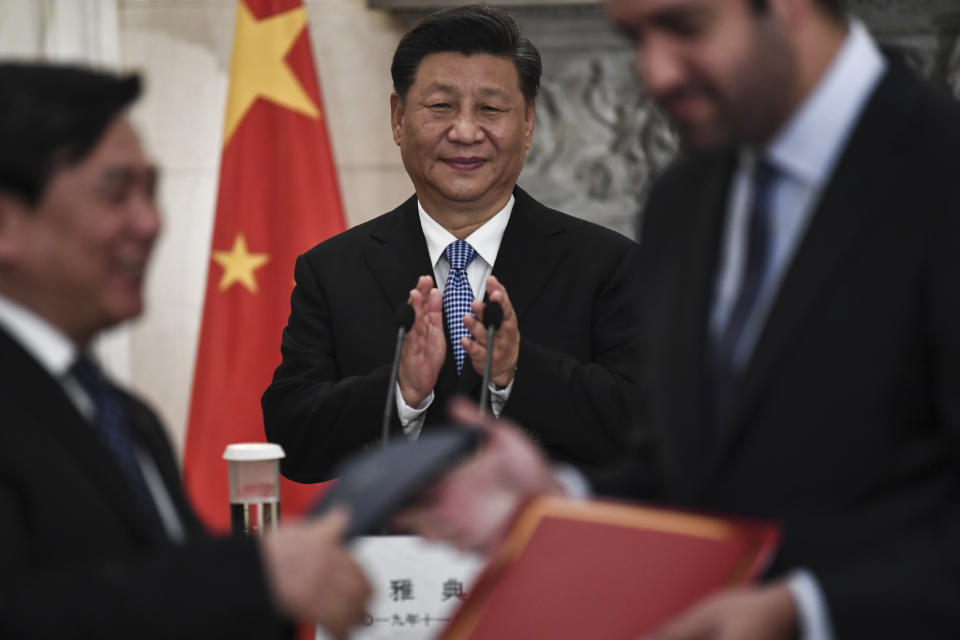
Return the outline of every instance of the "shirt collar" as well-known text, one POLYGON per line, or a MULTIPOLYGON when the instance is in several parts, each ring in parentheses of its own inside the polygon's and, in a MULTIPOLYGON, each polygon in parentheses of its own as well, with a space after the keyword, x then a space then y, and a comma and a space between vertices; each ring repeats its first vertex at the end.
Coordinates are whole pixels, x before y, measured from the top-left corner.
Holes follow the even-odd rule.
POLYGON ((65 375, 77 356, 76 346, 68 337, 46 320, 29 309, 0 294, 0 323, 30 355, 54 377, 58 378, 65 375))
MULTIPOLYGON (((510 218, 515 202, 515 198, 512 194, 505 206, 497 213, 465 239, 488 265, 493 266, 497 257, 503 235, 510 218)), ((425 237, 431 265, 436 266, 446 246, 458 239, 441 225, 425 211, 418 199, 418 207, 420 223, 425 237)))
POLYGON ((820 80, 767 148, 767 157, 781 170, 793 178, 811 186, 821 186, 832 173, 833 166, 863 109, 886 68, 886 62, 861 21, 851 18, 848 34, 840 50, 820 80))

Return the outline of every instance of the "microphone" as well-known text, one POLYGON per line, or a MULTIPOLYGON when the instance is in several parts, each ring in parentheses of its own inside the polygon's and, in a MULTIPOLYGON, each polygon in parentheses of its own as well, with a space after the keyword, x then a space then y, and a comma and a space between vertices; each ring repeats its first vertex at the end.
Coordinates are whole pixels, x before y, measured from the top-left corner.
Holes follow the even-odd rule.
POLYGON ((497 301, 491 301, 486 304, 483 313, 483 323, 487 330, 487 335, 486 354, 482 386, 479 405, 481 412, 486 412, 488 403, 490 375, 492 366, 492 357, 496 332, 502 323, 503 319, 503 312, 502 307, 497 301))
POLYGON ((389 383, 383 417, 382 428, 381 446, 386 447, 389 440, 389 429, 395 401, 395 392, 402 349, 402 344, 406 333, 413 326, 415 319, 415 312, 411 305, 405 302, 398 306, 394 312, 394 321, 397 328, 397 337, 393 362, 389 379, 389 383))

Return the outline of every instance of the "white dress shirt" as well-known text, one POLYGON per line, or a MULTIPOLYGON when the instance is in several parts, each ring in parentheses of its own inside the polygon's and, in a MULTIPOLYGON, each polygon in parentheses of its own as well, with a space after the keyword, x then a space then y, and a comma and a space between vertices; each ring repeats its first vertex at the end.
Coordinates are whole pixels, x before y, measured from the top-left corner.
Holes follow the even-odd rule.
MULTIPOLYGON (((476 301, 482 300, 486 292, 486 280, 491 273, 497 257, 502 239, 515 203, 515 199, 512 194, 506 205, 497 213, 464 240, 476 250, 476 255, 465 271, 476 301)), ((425 238, 429 257, 434 270, 435 283, 442 293, 450 270, 450 263, 443 254, 445 247, 458 239, 427 213, 418 200, 419 219, 425 238)), ((397 385, 396 400, 398 415, 405 434, 411 439, 418 438, 425 419, 425 414, 435 398, 433 391, 416 407, 409 407, 404 400, 397 385)), ((498 417, 509 397, 513 384, 512 380, 505 388, 499 389, 491 382, 489 386, 492 412, 498 417)))
MULTIPOLYGON (((90 422, 96 421, 96 409, 93 401, 69 371, 78 356, 77 349, 73 342, 59 330, 37 314, 10 299, 0 295, 0 324, 61 386, 82 415, 90 422)), ((168 536, 173 542, 180 543, 185 540, 185 532, 170 495, 151 456, 134 441, 134 452, 152 499, 168 536)))
MULTIPOLYGON (((886 69, 885 61, 862 23, 853 19, 844 43, 823 77, 765 149, 743 149, 732 180, 722 246, 721 265, 717 275, 709 330, 714 340, 720 335, 732 311, 743 278, 755 164, 759 153, 778 170, 776 181, 771 185, 771 232, 770 265, 761 284, 757 300, 734 352, 733 365, 740 370, 747 365, 784 276, 814 212, 865 106, 886 69)), ((829 640, 834 637, 825 598, 815 575, 801 568, 790 575, 788 585, 799 609, 801 638, 805 640, 829 640)))

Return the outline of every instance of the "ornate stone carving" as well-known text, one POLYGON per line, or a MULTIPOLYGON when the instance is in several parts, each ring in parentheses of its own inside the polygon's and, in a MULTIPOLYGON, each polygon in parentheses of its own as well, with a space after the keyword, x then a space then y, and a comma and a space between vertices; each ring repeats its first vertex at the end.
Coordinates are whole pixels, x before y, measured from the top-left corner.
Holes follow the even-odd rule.
POLYGON ((960 36, 958 36, 955 41, 948 64, 946 79, 947 84, 951 89, 953 93, 956 97, 960 98, 960 36))
POLYGON ((663 117, 639 90, 633 77, 630 51, 610 53, 593 52, 584 56, 569 56, 551 73, 543 78, 537 109, 537 129, 520 183, 547 204, 608 226, 630 235, 650 178, 671 160, 678 146, 676 137, 663 117))

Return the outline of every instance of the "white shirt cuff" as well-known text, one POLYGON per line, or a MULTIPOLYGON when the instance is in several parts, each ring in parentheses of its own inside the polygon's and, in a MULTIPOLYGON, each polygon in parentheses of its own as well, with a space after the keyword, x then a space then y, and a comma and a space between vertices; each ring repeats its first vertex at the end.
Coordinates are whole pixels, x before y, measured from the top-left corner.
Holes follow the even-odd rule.
POLYGON ((834 635, 828 609, 827 602, 819 583, 814 575, 806 569, 797 569, 788 576, 786 584, 791 593, 798 611, 798 622, 799 640, 834 640, 834 635))
POLYGON ((425 420, 425 415, 427 410, 433 402, 435 395, 432 389, 417 407, 409 407, 404 400, 400 390, 399 383, 396 383, 395 395, 397 412, 404 434, 411 440, 416 440, 419 436, 425 420))
POLYGON ((586 478, 579 470, 572 466, 567 464, 555 464, 552 471, 554 479, 561 485, 568 497, 576 499, 583 500, 593 497, 592 488, 586 478))
POLYGON ((515 376, 507 386, 501 389, 496 388, 496 385, 492 381, 488 383, 488 388, 490 395, 491 410, 494 416, 498 418, 508 400, 514 384, 515 376))

